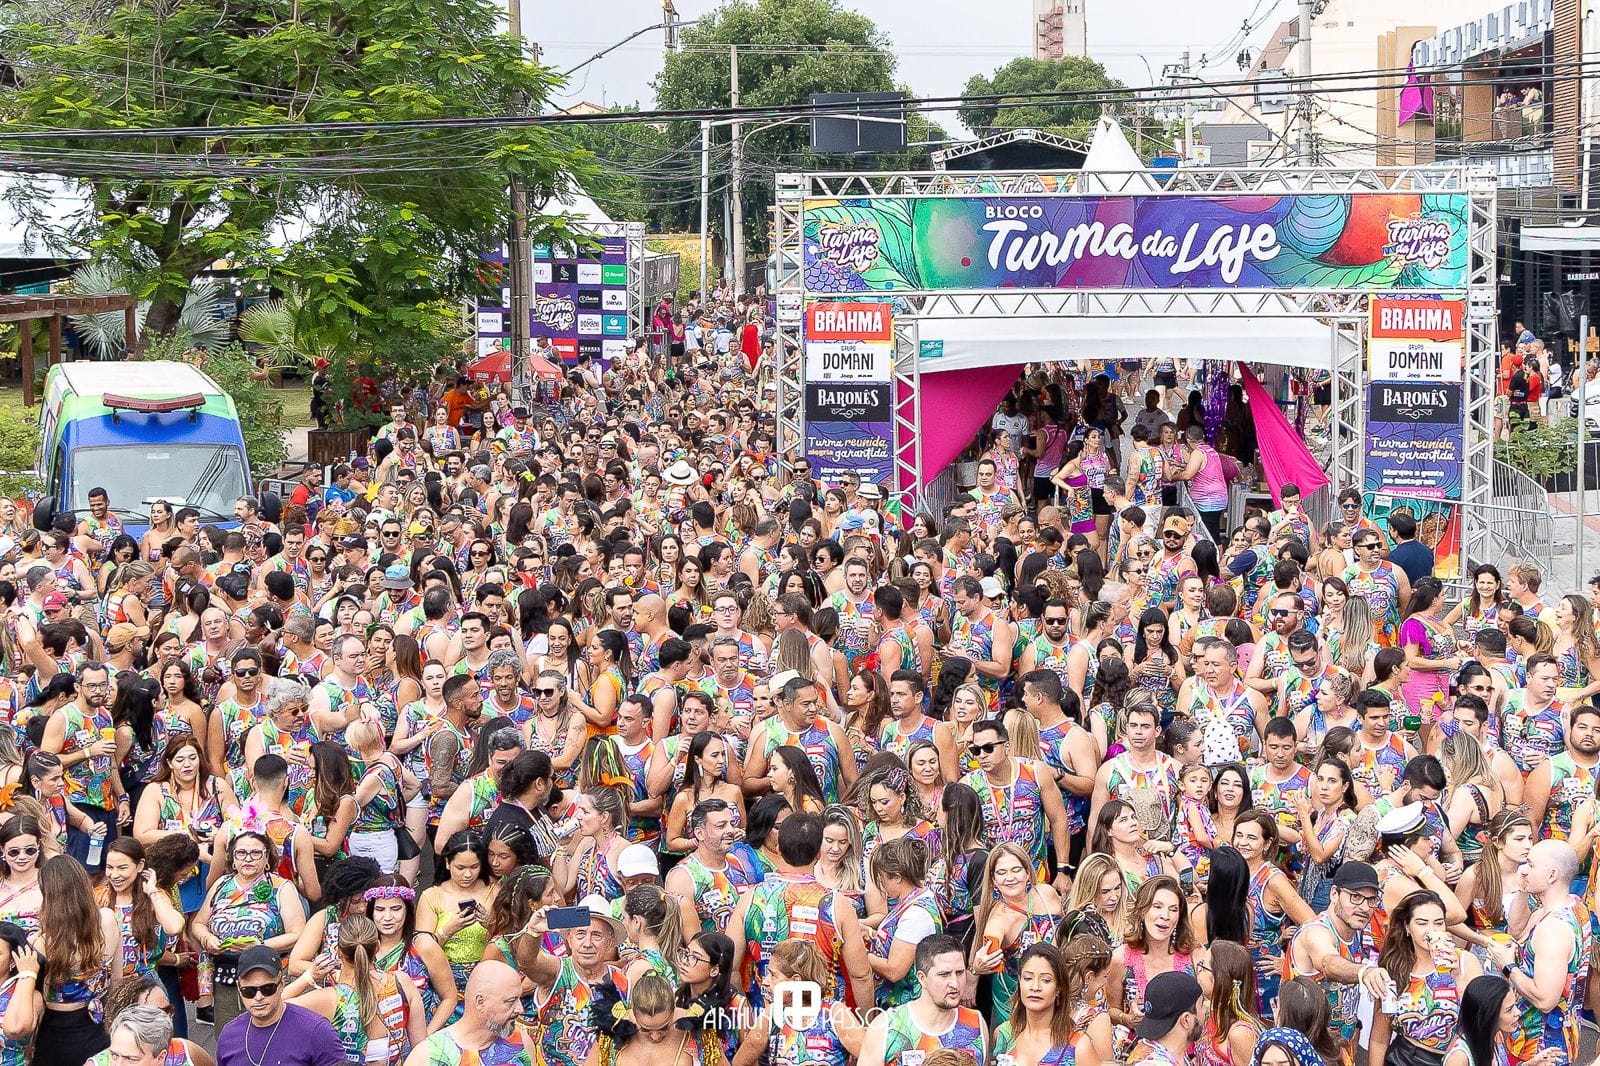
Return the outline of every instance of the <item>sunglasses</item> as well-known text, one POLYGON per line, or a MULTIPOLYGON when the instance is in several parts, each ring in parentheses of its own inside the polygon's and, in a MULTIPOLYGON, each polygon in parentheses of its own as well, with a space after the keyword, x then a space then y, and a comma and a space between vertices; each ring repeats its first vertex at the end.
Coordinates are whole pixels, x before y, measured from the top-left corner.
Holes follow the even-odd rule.
POLYGON ((1379 547, 1377 542, 1362 542, 1364 543, 1355 544, 1354 548, 1358 550, 1375 550, 1379 547))
POLYGON ((234 669, 234 677, 253 677, 258 676, 261 672, 259 668, 247 668, 243 669, 234 669))
POLYGON ((536 696, 545 697, 559 695, 560 688, 534 688, 530 691, 536 696))
POLYGON ((36 856, 40 849, 36 846, 25 846, 15 849, 8 849, 4 852, 4 856, 9 859, 26 858, 36 856))
POLYGON ((1005 742, 1001 741, 995 741, 987 743, 977 743, 969 744, 968 748, 969 752, 975 755, 980 756, 989 754, 1002 747, 1005 742))
POLYGON ((251 986, 241 985, 237 986, 238 995, 243 999, 267 998, 277 994, 280 987, 278 981, 263 985, 251 986))
POLYGON ((1291 612, 1286 609, 1271 609, 1269 613, 1272 618, 1285 618, 1289 616, 1291 612))

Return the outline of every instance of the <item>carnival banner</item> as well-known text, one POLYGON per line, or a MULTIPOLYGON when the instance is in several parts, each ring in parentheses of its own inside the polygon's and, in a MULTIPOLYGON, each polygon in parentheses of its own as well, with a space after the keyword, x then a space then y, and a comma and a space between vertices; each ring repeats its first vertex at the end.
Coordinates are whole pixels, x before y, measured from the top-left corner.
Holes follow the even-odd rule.
POLYGON ((1368 385, 1365 485, 1368 492, 1403 495, 1416 498, 1459 502, 1461 498, 1464 445, 1463 430, 1462 385, 1451 383, 1374 382, 1368 385))
POLYGON ((1461 382, 1463 378, 1466 302, 1461 300, 1372 296, 1369 303, 1370 317, 1368 348, 1371 380, 1395 382, 1461 382))
POLYGON ((889 481, 893 467, 892 380, 893 331, 891 306, 886 302, 818 302, 806 305, 804 344, 805 379, 804 398, 805 450, 815 475, 825 483, 835 483, 846 473, 880 484, 889 481))
MULTIPOLYGON (((549 244, 535 244, 533 254, 533 297, 530 312, 530 338, 549 337, 552 350, 565 361, 572 362, 584 354, 605 362, 626 352, 628 331, 627 298, 628 271, 626 239, 601 238, 598 251, 573 259, 569 251, 552 250, 549 244)), ((499 306, 486 299, 478 306, 478 347, 481 354, 510 346, 510 289, 502 287, 499 306)), ((502 250, 485 258, 503 280, 505 258, 502 250)))
POLYGON ((1361 193, 1343 194, 1083 196, 1039 194, 806 200, 803 210, 804 283, 809 294, 1002 289, 1121 289, 1446 290, 1466 287, 1468 197, 1464 194, 1361 193))

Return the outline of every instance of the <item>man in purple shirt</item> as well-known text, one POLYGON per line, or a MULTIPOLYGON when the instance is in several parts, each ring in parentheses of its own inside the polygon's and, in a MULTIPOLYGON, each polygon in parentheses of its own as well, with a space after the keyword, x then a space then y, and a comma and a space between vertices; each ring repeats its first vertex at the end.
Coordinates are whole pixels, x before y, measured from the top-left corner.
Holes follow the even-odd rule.
POLYGON ((307 1008, 287 1003, 284 994, 284 977, 280 955, 272 948, 255 945, 240 954, 237 969, 238 993, 245 1012, 231 1020, 218 1035, 216 1047, 218 1066, 344 1066, 347 1057, 330 1021, 307 1008))

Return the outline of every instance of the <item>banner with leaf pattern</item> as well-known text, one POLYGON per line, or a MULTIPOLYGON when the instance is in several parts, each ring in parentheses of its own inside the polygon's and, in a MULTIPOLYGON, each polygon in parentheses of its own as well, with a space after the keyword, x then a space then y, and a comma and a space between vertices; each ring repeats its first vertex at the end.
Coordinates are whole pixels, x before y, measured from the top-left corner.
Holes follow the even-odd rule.
POLYGON ((994 195, 806 200, 803 240, 806 289, 811 293, 1097 289, 1456 290, 1466 288, 1468 199, 1465 194, 1354 193, 1348 194, 1084 196, 1067 195, 994 195))

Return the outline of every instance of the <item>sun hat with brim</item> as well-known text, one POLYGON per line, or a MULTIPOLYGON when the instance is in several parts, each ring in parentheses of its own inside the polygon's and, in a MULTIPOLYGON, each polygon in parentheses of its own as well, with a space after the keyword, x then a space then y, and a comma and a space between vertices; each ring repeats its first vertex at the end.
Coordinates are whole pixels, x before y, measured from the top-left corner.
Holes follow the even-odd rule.
POLYGON ((696 471, 688 462, 680 459, 665 470, 662 475, 663 479, 669 484, 677 486, 686 486, 696 481, 696 471))
POLYGON ((624 933, 623 925, 614 912, 612 904, 599 895, 592 893, 581 900, 578 905, 590 911, 591 919, 600 918, 609 924, 614 935, 620 938, 624 933))
POLYGON ((408 567, 403 564, 393 564, 386 568, 382 580, 382 587, 388 590, 409 590, 413 584, 408 567))

